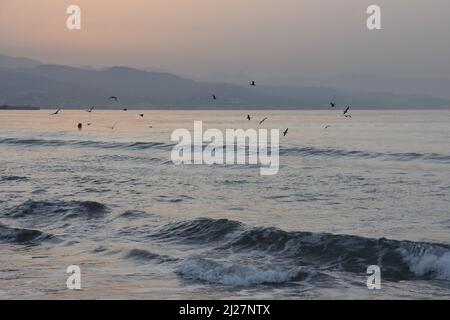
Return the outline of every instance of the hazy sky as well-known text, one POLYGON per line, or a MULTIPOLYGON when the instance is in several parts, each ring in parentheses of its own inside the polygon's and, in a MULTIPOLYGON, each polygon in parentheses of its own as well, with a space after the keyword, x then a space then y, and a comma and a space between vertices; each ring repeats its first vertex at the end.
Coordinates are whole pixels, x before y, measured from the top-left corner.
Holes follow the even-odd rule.
POLYGON ((203 75, 218 72, 236 73, 241 71, 256 77, 285 76, 315 77, 348 73, 364 73, 407 76, 431 76, 450 77, 450 0, 185 0, 0 0, 0 53, 33 58, 46 62, 74 65, 93 65, 98 66, 125 65, 144 68, 160 68, 189 75, 203 75), (366 27, 366 9, 371 4, 381 5, 383 31, 369 31, 366 27), (69 31, 66 27, 66 7, 71 4, 78 4, 82 10, 82 31, 69 31))

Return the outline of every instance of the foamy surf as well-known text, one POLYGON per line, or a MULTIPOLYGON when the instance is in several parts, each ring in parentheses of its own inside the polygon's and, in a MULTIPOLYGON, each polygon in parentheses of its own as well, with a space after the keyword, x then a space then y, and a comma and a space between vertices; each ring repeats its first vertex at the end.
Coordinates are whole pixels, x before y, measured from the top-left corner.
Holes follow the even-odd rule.
POLYGON ((278 267, 271 269, 262 269, 252 266, 248 266, 216 261, 205 259, 196 259, 192 258, 184 261, 178 264, 175 271, 184 278, 194 280, 204 281, 209 283, 226 285, 231 286, 251 286, 261 284, 280 284, 292 281, 303 281, 308 275, 300 266, 291 270, 278 267))

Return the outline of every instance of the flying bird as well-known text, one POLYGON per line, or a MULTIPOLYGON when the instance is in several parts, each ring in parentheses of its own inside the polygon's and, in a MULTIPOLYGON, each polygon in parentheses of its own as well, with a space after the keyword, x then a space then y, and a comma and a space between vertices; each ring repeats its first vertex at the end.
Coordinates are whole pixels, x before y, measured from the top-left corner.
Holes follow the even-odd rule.
POLYGON ((251 121, 249 120, 251 120, 251 116, 249 115, 247 115, 247 120, 251 121))
POLYGON ((327 129, 331 127, 331 125, 326 125, 325 124, 324 129, 327 129))
POLYGON ((343 115, 347 115, 348 111, 350 110, 350 106, 349 106, 344 110, 343 115))
POLYGON ((116 122, 111 128, 113 131, 115 127, 116 127, 119 122, 116 122))
POLYGON ((266 117, 260 121, 259 124, 260 125, 268 119, 268 117, 266 117))
POLYGON ((115 96, 112 96, 108 98, 110 99, 109 100, 119 101, 117 100, 119 99, 115 96))
POLYGON ((288 128, 283 132, 283 136, 286 136, 288 132, 289 128, 288 128))
POLYGON ((53 113, 50 115, 55 115, 59 114, 59 113, 61 110, 62 109, 58 109, 53 113))
POLYGON ((336 105, 336 95, 334 95, 332 101, 331 100, 330 105, 333 109, 336 105))
POLYGON ((92 106, 89 110, 86 111, 90 113, 94 110, 94 108, 96 107, 92 106))

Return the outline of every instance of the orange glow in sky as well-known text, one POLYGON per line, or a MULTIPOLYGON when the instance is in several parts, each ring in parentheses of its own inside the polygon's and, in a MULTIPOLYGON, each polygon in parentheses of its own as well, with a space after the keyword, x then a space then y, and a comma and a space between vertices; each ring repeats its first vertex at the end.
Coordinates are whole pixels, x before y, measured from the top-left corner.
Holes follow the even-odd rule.
POLYGON ((304 75, 309 76, 356 72, 422 74, 426 71, 432 75, 449 75, 450 66, 443 67, 450 54, 450 44, 442 42, 450 28, 450 21, 447 16, 450 9, 450 2, 446 0, 419 1, 413 0, 380 0, 376 2, 383 8, 383 31, 369 33, 365 27, 366 9, 374 1, 364 0, 331 1, 327 0, 131 0, 127 1, 91 0, 0 0, 0 53, 33 58, 49 63, 104 66, 121 65, 150 68, 160 68, 177 72, 195 74, 205 74, 215 72, 245 72, 257 75, 304 75), (79 5, 82 10, 82 29, 78 31, 68 31, 65 24, 67 18, 66 9, 71 4, 79 5))

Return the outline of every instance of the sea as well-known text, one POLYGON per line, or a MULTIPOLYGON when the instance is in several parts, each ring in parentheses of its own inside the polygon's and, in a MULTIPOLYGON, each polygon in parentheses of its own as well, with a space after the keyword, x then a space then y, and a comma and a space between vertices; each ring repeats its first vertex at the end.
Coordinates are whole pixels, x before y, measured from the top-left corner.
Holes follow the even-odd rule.
POLYGON ((0 110, 0 299, 450 299, 450 110, 393 110, 351 111, 352 118, 344 118, 341 110, 299 111, 256 110, 248 111, 161 111, 63 110, 55 116, 52 110, 26 111, 0 110), (261 175, 259 166, 243 164, 173 164, 170 154, 176 142, 170 140, 173 131, 182 128, 193 131, 194 121, 202 121, 204 129, 289 129, 287 136, 279 135, 279 173, 268 176, 261 175), (80 271, 81 290, 68 289, 68 267, 76 265, 80 271), (379 267, 377 288, 367 286, 371 279, 370 265, 379 267))

